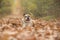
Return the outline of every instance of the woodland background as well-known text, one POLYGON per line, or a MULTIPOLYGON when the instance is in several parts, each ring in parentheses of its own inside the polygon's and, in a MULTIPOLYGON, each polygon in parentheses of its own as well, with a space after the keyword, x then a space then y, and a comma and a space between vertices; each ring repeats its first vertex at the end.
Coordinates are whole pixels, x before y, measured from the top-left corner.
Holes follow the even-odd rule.
MULTIPOLYGON (((23 11, 19 11, 24 13, 32 14, 33 17, 35 17, 35 18, 42 18, 47 20, 49 20, 49 19, 55 19, 55 18, 59 18, 60 17, 60 0, 19 0, 19 2, 18 5, 21 5, 19 6, 21 8, 23 9, 23 11), (20 6, 21 6, 21 7, 20 6)), ((7 16, 7 15, 14 14, 12 13, 12 7, 14 5, 14 3, 16 0, 0 0, 0 18, 4 17, 4 16, 7 16)), ((22 13, 19 13, 19 14, 22 14, 22 13)), ((18 1, 18 0, 17 0, 18 1)), ((21 9, 20 9, 21 10, 21 9)), ((17 14, 17 13, 16 13, 17 14)))

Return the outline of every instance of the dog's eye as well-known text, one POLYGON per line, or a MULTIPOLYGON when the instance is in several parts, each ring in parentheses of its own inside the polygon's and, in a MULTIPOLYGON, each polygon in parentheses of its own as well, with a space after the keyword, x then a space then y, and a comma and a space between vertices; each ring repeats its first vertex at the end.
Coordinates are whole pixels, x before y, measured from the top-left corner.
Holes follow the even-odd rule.
POLYGON ((29 15, 28 17, 30 17, 29 15))
POLYGON ((31 16, 26 16, 29 17, 31 16))
POLYGON ((25 17, 27 17, 26 15, 25 17))

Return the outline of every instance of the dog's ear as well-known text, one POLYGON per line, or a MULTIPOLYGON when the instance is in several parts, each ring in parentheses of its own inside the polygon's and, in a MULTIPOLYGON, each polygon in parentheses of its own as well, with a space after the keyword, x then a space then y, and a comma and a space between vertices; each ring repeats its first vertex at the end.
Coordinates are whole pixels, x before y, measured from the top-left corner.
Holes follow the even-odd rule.
POLYGON ((25 13, 22 15, 25 16, 25 13))

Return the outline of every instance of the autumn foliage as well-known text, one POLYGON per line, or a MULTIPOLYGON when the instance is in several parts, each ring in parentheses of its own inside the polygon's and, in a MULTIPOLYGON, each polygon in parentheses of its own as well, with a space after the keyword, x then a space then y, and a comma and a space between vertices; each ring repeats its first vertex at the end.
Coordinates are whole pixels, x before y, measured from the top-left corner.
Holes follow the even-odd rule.
POLYGON ((22 30, 21 18, 4 18, 0 20, 0 40, 60 40, 60 21, 56 20, 52 20, 48 21, 40 19, 34 20, 34 27, 26 27, 23 29, 22 30))

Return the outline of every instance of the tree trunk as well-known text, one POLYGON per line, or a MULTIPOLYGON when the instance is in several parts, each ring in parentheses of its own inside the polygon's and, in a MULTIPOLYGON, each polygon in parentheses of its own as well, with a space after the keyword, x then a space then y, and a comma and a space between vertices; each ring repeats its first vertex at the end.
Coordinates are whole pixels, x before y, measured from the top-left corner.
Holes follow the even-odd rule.
POLYGON ((12 14, 15 15, 20 15, 21 17, 22 13, 22 9, 21 2, 20 0, 14 0, 12 6, 12 14))

